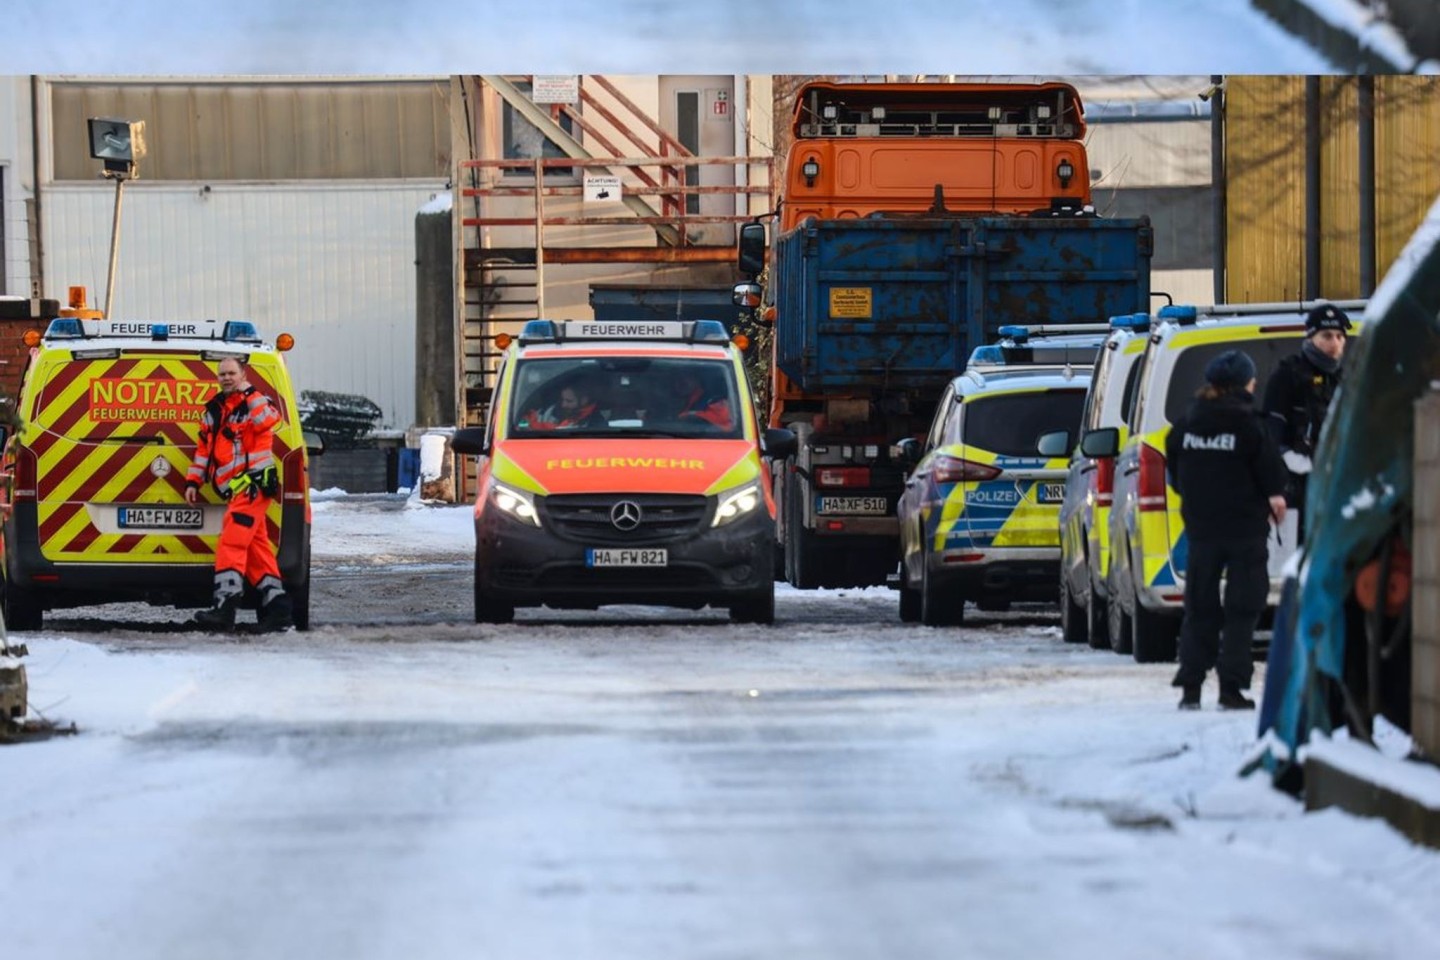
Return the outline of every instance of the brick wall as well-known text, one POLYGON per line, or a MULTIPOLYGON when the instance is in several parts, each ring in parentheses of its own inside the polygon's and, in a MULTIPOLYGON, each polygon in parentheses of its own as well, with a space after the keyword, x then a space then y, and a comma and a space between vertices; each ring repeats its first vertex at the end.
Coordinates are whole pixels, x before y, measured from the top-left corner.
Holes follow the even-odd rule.
POLYGON ((1433 390, 1417 402, 1415 424, 1414 491, 1412 597, 1412 736, 1417 746, 1429 757, 1440 759, 1440 391, 1433 390))
POLYGON ((0 320, 0 398, 12 399, 16 396, 28 351, 23 342, 23 334, 30 329, 39 329, 39 325, 34 320, 0 320))

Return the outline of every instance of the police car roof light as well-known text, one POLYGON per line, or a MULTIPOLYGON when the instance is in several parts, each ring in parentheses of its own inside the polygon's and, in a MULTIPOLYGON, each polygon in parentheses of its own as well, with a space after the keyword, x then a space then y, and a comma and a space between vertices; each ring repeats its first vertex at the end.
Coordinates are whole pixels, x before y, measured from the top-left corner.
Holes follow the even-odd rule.
POLYGON ((1198 311, 1194 305, 1168 305, 1160 308, 1158 315, 1161 319, 1173 320, 1183 325, 1194 324, 1198 317, 1198 311))
POLYGON ((1142 332, 1150 327, 1151 317, 1146 313, 1136 313, 1111 317, 1110 322, 1111 328, 1117 330, 1128 330, 1136 332, 1142 332))
POLYGON ((72 338, 77 339, 85 337, 81 321, 77 318, 56 318, 51 321, 47 328, 45 336, 49 338, 62 339, 72 338))
POLYGON ((972 351, 969 362, 970 364, 987 363, 1003 363, 1005 359, 1002 349, 997 345, 981 345, 972 351))
POLYGON ((998 332, 1000 337, 1011 339, 1017 342, 1022 342, 1029 337, 1031 331, 1028 326, 1020 325, 1004 325, 999 328, 998 332))
POLYGON ((251 342, 257 342, 261 339, 253 322, 249 321, 225 321, 222 331, 221 339, 228 341, 251 342))
POLYGON ((696 320, 693 325, 690 338, 692 342, 729 342, 730 336, 723 323, 716 320, 696 320))
POLYGON ((526 321, 518 337, 522 343, 545 342, 553 342, 559 340, 559 331, 555 322, 551 320, 539 319, 526 321))

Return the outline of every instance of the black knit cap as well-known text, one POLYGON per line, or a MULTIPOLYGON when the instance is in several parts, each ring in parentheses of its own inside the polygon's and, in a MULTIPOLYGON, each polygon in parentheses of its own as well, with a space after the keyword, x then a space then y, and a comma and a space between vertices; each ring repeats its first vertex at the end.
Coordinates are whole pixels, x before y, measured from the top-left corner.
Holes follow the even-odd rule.
POLYGON ((1219 389, 1242 389, 1256 376, 1256 367, 1251 357, 1241 350, 1232 349, 1220 354, 1209 362, 1204 371, 1205 381, 1219 389))
POLYGON ((1306 336, 1310 336, 1322 330, 1336 330, 1348 336, 1351 326, 1351 322, 1346 313, 1332 304, 1324 303, 1315 307, 1307 314, 1305 322, 1306 336))

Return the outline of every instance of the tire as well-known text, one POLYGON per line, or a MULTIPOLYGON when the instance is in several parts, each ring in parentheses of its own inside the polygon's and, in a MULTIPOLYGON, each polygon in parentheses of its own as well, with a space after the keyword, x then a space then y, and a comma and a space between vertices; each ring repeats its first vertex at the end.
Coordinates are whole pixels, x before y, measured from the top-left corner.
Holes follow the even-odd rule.
POLYGON ((922 581, 920 593, 920 622, 927 626, 959 626, 963 623, 964 599, 957 595, 946 595, 932 584, 927 560, 922 565, 922 581))
POLYGON ((775 617, 775 597, 772 583, 771 588, 755 598, 732 604, 729 608, 729 619, 734 623, 765 625, 773 625, 775 617))
POLYGON ((1132 653, 1134 629, 1130 615, 1125 612, 1122 605, 1112 589, 1111 600, 1106 604, 1107 622, 1107 632, 1111 649, 1118 654, 1128 654, 1132 653))
POLYGON ((515 609, 513 604, 500 601, 483 589, 478 555, 475 562, 474 591, 474 616, 477 623, 499 624, 513 622, 515 609))
POLYGON ((1073 600, 1069 585, 1069 580, 1062 560, 1059 581, 1059 602, 1061 613, 1062 638, 1065 643, 1077 644, 1086 642, 1089 635, 1088 630, 1087 611, 1073 600))
POLYGON ((1173 662, 1176 658, 1180 618, 1150 611, 1141 606, 1137 598, 1133 620, 1132 653, 1137 663, 1173 662))
POLYGON ((5 624, 8 630, 33 631, 43 629, 43 608, 31 592, 11 585, 7 581, 4 585, 4 612, 5 624))
POLYGON ((292 620, 297 631, 308 631, 310 627, 310 584, 308 578, 304 585, 290 591, 292 607, 292 620))
POLYGON ((1098 593, 1092 583, 1088 604, 1085 608, 1089 643, 1093 649, 1110 649, 1107 618, 1108 613, 1106 602, 1100 599, 1098 593))
POLYGON ((790 582, 799 589, 814 589, 822 586, 823 576, 819 546, 816 542, 818 538, 803 526, 803 510, 799 506, 801 496, 799 483, 792 481, 789 486, 790 520, 787 524, 786 535, 787 566, 790 582))
POLYGON ((914 588, 909 587, 905 582, 902 564, 901 580, 899 590, 899 617, 902 623, 915 623, 921 619, 921 592, 914 588))

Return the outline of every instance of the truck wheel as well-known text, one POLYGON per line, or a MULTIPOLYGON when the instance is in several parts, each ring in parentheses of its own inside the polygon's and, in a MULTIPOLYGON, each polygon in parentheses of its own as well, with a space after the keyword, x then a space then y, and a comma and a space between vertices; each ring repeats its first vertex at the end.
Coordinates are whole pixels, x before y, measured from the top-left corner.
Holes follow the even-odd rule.
POLYGON ((964 598, 957 595, 947 595, 932 583, 927 561, 922 568, 922 579, 920 605, 920 621, 927 626, 960 626, 963 622, 964 598))
POLYGON ((901 580, 899 590, 899 617, 901 622, 908 623, 918 622, 921 617, 921 592, 909 586, 905 581, 902 563, 901 580))
POLYGON ((1062 636, 1065 643, 1085 643, 1088 637, 1088 628, 1085 609, 1079 606, 1073 599, 1069 585, 1069 579, 1062 560, 1059 582, 1059 600, 1061 615, 1062 636))
POLYGON ((822 585, 822 579, 820 567, 821 561, 815 535, 803 526, 803 510, 800 505, 802 496, 799 483, 792 480, 788 486, 790 510, 785 533, 785 547, 787 554, 787 571, 790 582, 799 589, 813 589, 822 585))
POLYGON ((474 591, 474 618, 477 623, 489 623, 493 624, 508 623, 514 620, 515 608, 513 604, 502 602, 483 589, 478 555, 475 562, 474 591))
POLYGON ((1179 618, 1147 610, 1136 599, 1133 621, 1133 635, 1132 648, 1134 659, 1139 663, 1171 662, 1176 659, 1178 633, 1180 622, 1179 618))
POLYGON ((7 581, 4 584, 4 613, 6 627, 10 630, 32 631, 41 629, 43 625, 43 609, 31 592, 14 586, 7 581))
POLYGON ((773 625, 775 616, 775 600, 773 587, 764 593, 752 599, 732 604, 729 609, 729 617, 732 622, 765 625, 773 625))

